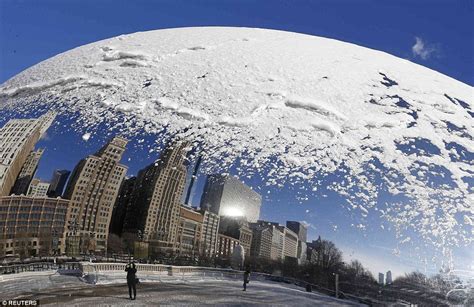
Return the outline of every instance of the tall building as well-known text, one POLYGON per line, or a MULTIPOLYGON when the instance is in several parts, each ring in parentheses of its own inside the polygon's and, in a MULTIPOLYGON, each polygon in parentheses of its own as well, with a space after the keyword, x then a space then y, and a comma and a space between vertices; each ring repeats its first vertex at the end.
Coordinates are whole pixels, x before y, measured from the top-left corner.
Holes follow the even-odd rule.
POLYGON ((26 195, 28 191, 28 188, 35 174, 38 167, 39 161, 43 155, 44 149, 41 148, 35 151, 31 151, 22 167, 20 172, 10 193, 10 194, 21 195, 26 195))
POLYGON ((378 282, 380 285, 384 285, 384 275, 383 273, 379 273, 378 276, 378 282))
POLYGON ((253 223, 249 225, 252 230, 252 239, 250 255, 257 258, 271 259, 272 236, 273 232, 273 227, 266 225, 262 225, 257 223, 253 223))
POLYGON ((272 231, 272 238, 270 256, 271 260, 284 260, 284 251, 285 235, 284 228, 278 224, 279 223, 260 220, 256 223, 259 225, 269 227, 272 231))
POLYGON ((246 256, 250 256, 250 252, 252 240, 252 231, 249 227, 248 222, 243 217, 239 218, 235 217, 222 216, 220 219, 219 228, 219 234, 222 234, 228 237, 231 237, 239 241, 239 245, 243 247, 246 256))
POLYGON ((199 254, 201 244, 203 220, 204 216, 200 213, 188 207, 181 206, 180 211, 178 229, 176 239, 176 252, 180 255, 191 256, 195 256, 199 254))
POLYGON ((50 182, 50 187, 48 191, 48 196, 51 197, 55 197, 62 196, 67 180, 70 174, 70 170, 54 170, 52 178, 50 182))
POLYGON ((19 174, 29 155, 32 151, 36 143, 51 125, 56 115, 54 112, 49 112, 36 119, 13 119, 8 121, 0 130, 0 196, 8 196, 19 174))
POLYGON ((301 264, 305 263, 307 258, 307 247, 306 243, 307 239, 307 226, 300 222, 294 221, 287 221, 286 225, 288 229, 292 231, 297 234, 298 238, 297 255, 298 263, 301 264))
POLYGON ((134 191, 131 197, 131 202, 127 207, 127 211, 124 223, 124 232, 135 233, 139 230, 146 235, 145 239, 150 243, 149 248, 151 253, 172 252, 176 251, 176 238, 178 229, 180 209, 181 205, 180 202, 184 189, 186 177, 186 153, 188 149, 186 142, 172 144, 165 149, 159 160, 142 170, 138 173, 134 191))
POLYGON ((218 234, 217 251, 217 257, 223 259, 230 259, 231 256, 236 245, 240 245, 240 244, 239 240, 229 236, 227 236, 223 234, 218 234))
MULTIPOLYGON (((187 206, 192 206, 191 200, 193 199, 195 193, 196 183, 197 178, 201 161, 200 155, 197 159, 190 164, 189 168, 192 169, 192 172, 187 172, 189 173, 186 180, 186 184, 185 193, 183 193, 184 200, 184 204, 187 206)), ((194 155, 190 154, 187 155, 195 156, 195 152, 194 155)))
POLYGON ((69 181, 64 197, 71 200, 67 216, 68 236, 78 235, 83 242, 88 241, 88 245, 93 247, 88 250, 102 251, 106 250, 110 223, 113 207, 117 197, 121 183, 124 178, 128 168, 119 163, 126 148, 127 140, 120 137, 115 137, 96 153, 80 161, 76 166, 69 181))
POLYGON ((281 226, 279 227, 284 234, 284 242, 283 255, 283 259, 290 258, 294 258, 295 260, 297 259, 298 241, 298 235, 286 227, 282 226, 281 226))
POLYGON ((65 222, 69 201, 64 199, 56 198, 40 198, 12 195, 14 196, 0 197, 0 254, 12 255, 16 254, 20 254, 26 257, 41 254, 50 254, 53 252, 64 252, 65 246, 63 238, 63 233, 65 230, 65 222))
POLYGON ((216 214, 209 211, 203 210, 201 209, 201 213, 203 216, 202 237, 201 250, 201 254, 208 257, 215 257, 217 252, 218 232, 220 221, 220 217, 216 214))
POLYGON ((386 283, 387 285, 392 284, 393 280, 392 279, 392 273, 390 270, 386 272, 386 283))
POLYGON ((248 186, 235 177, 227 175, 219 175, 217 174, 208 176, 201 199, 201 207, 222 216, 245 217, 248 222, 255 222, 259 219, 262 197, 248 186))
POLYGON ((121 236, 124 226, 125 219, 128 207, 131 201, 134 190, 137 177, 132 177, 126 179, 122 182, 118 196, 115 202, 112 214, 111 223, 110 222, 109 232, 121 236))
POLYGON ((34 197, 47 197, 47 192, 49 188, 50 184, 46 182, 43 182, 39 179, 34 178, 31 182, 27 192, 27 196, 34 197))
POLYGON ((292 231, 297 234, 299 240, 302 241, 306 242, 307 240, 307 226, 300 222, 294 221, 287 221, 286 223, 286 227, 292 231))

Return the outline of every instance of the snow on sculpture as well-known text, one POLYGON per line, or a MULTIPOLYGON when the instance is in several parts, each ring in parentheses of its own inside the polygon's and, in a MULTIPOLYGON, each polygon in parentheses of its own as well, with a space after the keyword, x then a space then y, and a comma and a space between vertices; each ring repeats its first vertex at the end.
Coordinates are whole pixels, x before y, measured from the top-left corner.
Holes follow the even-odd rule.
POLYGON ((381 216, 393 224, 403 240, 405 230, 414 231, 428 242, 440 248, 471 244, 473 240, 474 200, 474 112, 472 87, 429 69, 385 53, 330 39, 280 31, 245 28, 204 27, 159 30, 120 36, 79 47, 35 65, 2 84, 0 88, 0 109, 28 112, 47 107, 64 114, 81 114, 77 129, 90 136, 100 123, 122 134, 155 133, 165 137, 175 135, 188 139, 201 150, 204 170, 225 171, 238 160, 240 174, 262 176, 269 185, 304 182, 308 192, 317 190, 323 182, 346 199, 347 209, 360 215, 362 220, 359 228, 364 229, 363 221, 370 213, 381 216), (339 180, 323 181, 336 172, 339 180), (381 194, 389 201, 381 203, 377 200, 381 194))

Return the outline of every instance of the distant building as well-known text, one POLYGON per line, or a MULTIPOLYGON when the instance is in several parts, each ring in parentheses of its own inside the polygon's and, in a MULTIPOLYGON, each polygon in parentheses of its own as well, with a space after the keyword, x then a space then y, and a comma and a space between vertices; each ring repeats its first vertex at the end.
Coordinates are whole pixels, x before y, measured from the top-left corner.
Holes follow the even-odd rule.
MULTIPOLYGON (((185 193, 183 193, 183 200, 185 205, 188 206, 192 206, 191 200, 193 199, 195 193, 197 176, 198 176, 200 164, 201 164, 201 157, 199 156, 193 161, 192 161, 188 167, 188 169, 192 169, 192 171, 187 174, 185 189, 185 193)), ((192 158, 196 154, 194 150, 192 150, 192 152, 187 154, 192 158)))
POLYGON ((0 253, 8 255, 20 254, 26 257, 42 254, 63 253, 65 249, 63 234, 65 230, 65 222, 69 201, 64 199, 56 198, 40 198, 14 195, 6 197, 0 197, 0 253))
POLYGON ((39 179, 34 178, 31 182, 27 192, 27 196, 34 197, 47 197, 47 193, 50 186, 50 184, 46 182, 43 182, 39 179))
POLYGON ((286 225, 288 229, 292 231, 297 234, 298 238, 297 255, 298 262, 299 264, 303 264, 306 262, 307 258, 307 247, 306 243, 307 239, 307 226, 300 222, 294 221, 287 221, 286 225))
POLYGON ((202 232, 202 228, 204 216, 200 213, 188 207, 181 206, 180 209, 178 229, 176 239, 176 251, 178 255, 193 256, 197 256, 199 253, 201 242, 202 232))
POLYGON ((208 257, 215 257, 217 252, 218 231, 220 222, 220 217, 216 214, 209 211, 203 210, 201 209, 201 213, 203 216, 202 237, 201 250, 201 254, 208 257))
POLYGON ((244 248, 245 256, 250 256, 250 252, 252 240, 252 231, 249 227, 248 222, 243 217, 239 218, 234 217, 222 216, 220 219, 219 229, 219 233, 229 237, 231 237, 239 241, 239 244, 244 248))
POLYGON ((41 157, 44 151, 45 150, 41 148, 35 151, 31 151, 26 160, 20 172, 10 193, 10 194, 21 195, 26 195, 31 182, 36 172, 41 157))
POLYGON ((255 222, 259 219, 262 197, 248 186, 235 177, 228 175, 210 175, 207 179, 201 199, 201 208, 208 210, 222 216, 245 217, 248 222, 255 222))
POLYGON ((285 239, 285 235, 281 228, 277 227, 279 226, 275 226, 273 227, 272 240, 271 259, 274 260, 283 260, 284 243, 285 239))
POLYGON ((167 147, 164 151, 159 160, 139 172, 136 181, 134 191, 131 197, 130 203, 127 207, 127 211, 124 223, 124 228, 123 232, 135 233, 139 230, 146 235, 144 239, 150 243, 149 249, 152 254, 173 252, 176 251, 176 242, 179 223, 181 203, 180 203, 184 188, 186 177, 186 159, 187 143, 175 143, 167 147))
POLYGON ((392 282, 392 273, 390 270, 386 272, 386 283, 387 285, 392 284, 393 280, 392 282))
POLYGON ((70 170, 54 170, 52 178, 50 182, 50 187, 48 191, 48 196, 51 197, 55 197, 62 196, 68 178, 70 174, 70 170))
POLYGON ((240 244, 239 240, 232 237, 221 234, 218 234, 217 252, 217 256, 222 259, 230 259, 233 253, 234 249, 235 246, 240 244))
POLYGON ((64 197, 71 200, 66 222, 68 229, 67 235, 73 237, 79 236, 85 248, 89 251, 105 251, 107 247, 109 228, 113 207, 117 197, 119 189, 127 171, 127 166, 120 164, 120 162, 128 141, 120 137, 115 137, 96 153, 80 161, 75 168, 68 183, 64 197))
POLYGON ((269 227, 272 231, 272 239, 270 257, 273 260, 284 260, 284 250, 285 236, 284 227, 275 222, 264 221, 262 220, 258 220, 257 224, 263 226, 269 227))
POLYGON ((307 226, 302 223, 303 222, 293 221, 287 221, 286 223, 286 227, 292 231, 297 234, 299 240, 305 242, 307 241, 307 226))
POLYGON ((378 276, 378 282, 380 285, 384 285, 384 275, 383 273, 379 273, 378 276))
POLYGON ((253 223, 249 226, 252 230, 252 238, 251 251, 250 253, 251 257, 262 258, 267 259, 271 259, 272 238, 273 232, 273 227, 262 225, 257 223, 253 223))
POLYGON ((56 115, 54 112, 49 112, 36 119, 13 119, 8 121, 0 130, 0 196, 8 196, 18 176, 28 157, 34 148, 35 144, 51 125, 56 115))
POLYGON ((290 258, 294 258, 296 261, 297 257, 298 243, 298 238, 297 234, 292 231, 284 226, 280 226, 281 231, 284 233, 284 244, 283 255, 283 259, 290 258))

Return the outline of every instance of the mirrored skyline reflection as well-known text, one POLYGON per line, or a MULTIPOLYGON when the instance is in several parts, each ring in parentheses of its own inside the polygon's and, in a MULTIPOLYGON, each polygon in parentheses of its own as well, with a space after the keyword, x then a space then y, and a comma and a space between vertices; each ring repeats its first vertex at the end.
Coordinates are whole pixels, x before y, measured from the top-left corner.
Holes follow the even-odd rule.
MULTIPOLYGON (((437 273, 441 267, 451 265, 455 270, 472 270, 474 256, 469 246, 448 247, 444 250, 435 249, 429 242, 423 241, 414 230, 405 230, 402 237, 398 237, 395 227, 383 218, 378 210, 372 211, 365 216, 351 210, 343 198, 327 188, 329 178, 321 178, 321 185, 309 188, 304 182, 296 183, 287 182, 282 185, 267 185, 264 176, 248 176, 239 170, 238 162, 225 172, 236 176, 262 196, 262 205, 260 213, 260 219, 277 222, 284 225, 287 220, 303 221, 308 227, 308 241, 315 240, 320 236, 325 239, 333 241, 344 253, 345 260, 358 259, 375 274, 392 270, 394 278, 405 273, 417 270, 431 274, 437 273)), ((59 116, 41 140, 36 144, 36 148, 46 148, 35 177, 49 181, 55 169, 67 169, 72 170, 79 160, 95 152, 108 140, 115 135, 113 130, 99 129, 91 133, 89 138, 82 138, 88 131, 69 129, 70 123, 64 116, 59 116)), ((158 158, 164 141, 159 136, 143 134, 132 136, 121 162, 129 167, 127 176, 135 175, 138 171, 158 158)), ((190 200, 191 206, 199 206, 207 175, 201 172, 197 177, 195 188, 190 200)), ((11 118, 23 117, 34 117, 27 114, 4 114, 0 118, 1 127, 11 118)), ((389 196, 381 194, 378 200, 380 207, 389 200, 389 196)))

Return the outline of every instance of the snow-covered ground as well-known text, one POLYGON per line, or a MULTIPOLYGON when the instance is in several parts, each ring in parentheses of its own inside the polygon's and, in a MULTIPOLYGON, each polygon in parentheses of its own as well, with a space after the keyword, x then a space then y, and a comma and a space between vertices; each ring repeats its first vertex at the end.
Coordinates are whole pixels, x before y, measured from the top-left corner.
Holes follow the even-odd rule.
POLYGON ((219 279, 211 276, 203 278, 152 276, 141 276, 142 283, 137 286, 137 301, 128 301, 128 289, 125 283, 124 274, 102 274, 100 281, 97 285, 86 283, 78 277, 60 275, 52 271, 33 274, 29 273, 21 273, 0 282, 0 295, 2 299, 24 298, 33 299, 39 299, 42 305, 95 306, 154 305, 199 305, 203 304, 220 305, 267 305, 310 306, 320 305, 329 306, 358 306, 358 304, 316 293, 307 293, 302 289, 295 286, 272 282, 251 281, 246 292, 242 292, 242 284, 241 280, 219 279))

